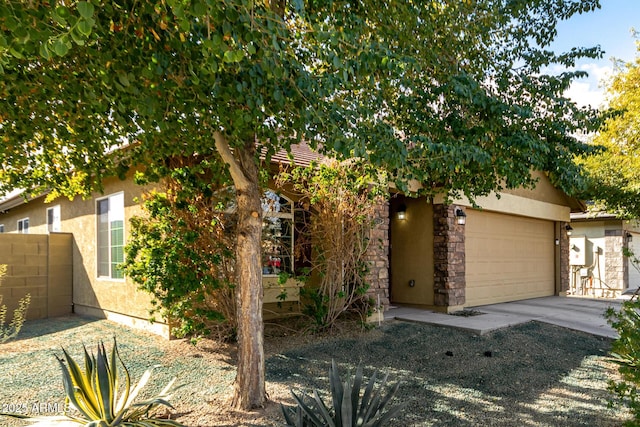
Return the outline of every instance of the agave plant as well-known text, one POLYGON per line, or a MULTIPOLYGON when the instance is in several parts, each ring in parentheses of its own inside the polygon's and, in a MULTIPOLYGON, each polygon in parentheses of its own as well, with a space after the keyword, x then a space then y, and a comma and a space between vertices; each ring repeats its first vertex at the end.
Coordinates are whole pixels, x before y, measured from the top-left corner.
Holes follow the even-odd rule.
POLYGON ((404 405, 398 405, 385 410, 386 406, 396 393, 399 387, 399 382, 387 387, 388 374, 384 376, 378 388, 376 388, 377 373, 372 374, 361 397, 361 387, 363 383, 363 369, 359 365, 354 378, 348 373, 345 382, 341 381, 339 370, 336 363, 332 360, 332 364, 329 372, 330 388, 332 399, 331 409, 326 405, 320 397, 317 390, 313 390, 313 397, 307 395, 300 397, 292 390, 293 397, 297 404, 296 408, 289 408, 281 407, 287 426, 304 427, 320 426, 343 427, 380 427, 385 425, 389 420, 398 415, 404 405), (311 401, 309 406, 305 400, 311 401))
POLYGON ((97 355, 89 354, 84 346, 84 372, 76 361, 63 349, 63 357, 56 356, 62 371, 67 406, 75 411, 65 412, 63 416, 46 416, 32 417, 16 414, 2 414, 27 421, 36 422, 35 426, 64 426, 109 427, 113 426, 142 427, 182 426, 182 424, 168 419, 154 418, 154 413, 159 406, 173 408, 168 401, 172 392, 178 388, 174 386, 175 378, 155 397, 135 403, 135 399, 151 377, 152 368, 147 370, 137 384, 132 388, 130 375, 119 354, 114 337, 114 344, 109 357, 102 342, 98 345, 97 355), (119 383, 124 378, 124 384, 119 383))

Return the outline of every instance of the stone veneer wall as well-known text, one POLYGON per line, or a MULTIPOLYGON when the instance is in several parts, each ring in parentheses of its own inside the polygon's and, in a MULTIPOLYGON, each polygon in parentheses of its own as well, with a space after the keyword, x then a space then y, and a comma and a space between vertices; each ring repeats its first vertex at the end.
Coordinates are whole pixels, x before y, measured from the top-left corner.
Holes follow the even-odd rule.
POLYGON ((556 229, 559 234, 560 254, 559 253, 560 265, 560 283, 556 290, 556 294, 565 294, 570 288, 570 280, 571 268, 569 263, 570 257, 570 238, 567 234, 566 227, 570 223, 563 223, 559 223, 560 227, 559 231, 556 229))
POLYGON ((628 264, 623 254, 623 247, 624 243, 623 234, 623 230, 617 229, 615 230, 605 230, 605 267, 605 280, 606 286, 602 286, 600 291, 601 295, 593 295, 597 297, 614 297, 620 294, 628 280, 628 264))
POLYGON ((458 225, 455 214, 456 207, 464 210, 464 207, 441 205, 433 205, 434 222, 434 305, 443 307, 460 306, 464 304, 466 300, 465 255, 465 244, 464 225, 458 225))
POLYGON ((366 281, 371 285, 367 294, 374 299, 376 304, 378 303, 378 297, 381 306, 386 310, 390 304, 389 297, 389 232, 390 228, 389 213, 389 202, 386 201, 376 206, 374 216, 374 228, 371 230, 369 244, 366 255, 366 259, 369 264, 370 269, 366 277, 366 281))

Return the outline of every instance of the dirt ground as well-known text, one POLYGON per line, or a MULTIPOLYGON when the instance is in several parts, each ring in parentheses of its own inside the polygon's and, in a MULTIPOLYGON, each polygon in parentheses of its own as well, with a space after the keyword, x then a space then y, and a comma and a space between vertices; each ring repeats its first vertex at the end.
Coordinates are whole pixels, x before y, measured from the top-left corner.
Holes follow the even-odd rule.
MULTIPOLYGON (((628 415, 622 408, 608 408, 607 381, 615 376, 615 366, 607 359, 610 340, 549 325, 533 322, 481 336, 445 327, 390 321, 370 330, 364 330, 354 323, 341 324, 332 334, 318 335, 296 332, 290 323, 269 323, 265 327, 266 376, 269 402, 264 409, 246 412, 229 409, 235 375, 235 346, 204 339, 194 345, 185 340, 169 341, 105 321, 74 317, 28 322, 18 340, 0 345, 0 411, 15 407, 33 415, 39 410, 53 412, 64 400, 59 371, 54 356, 63 345, 76 357, 80 357, 83 343, 91 350, 100 339, 109 347, 116 335, 120 352, 134 379, 138 379, 149 366, 160 365, 154 372, 149 388, 157 392, 174 376, 184 385, 173 397, 174 410, 170 416, 188 426, 284 426, 279 404, 291 405, 290 389, 303 392, 328 390, 327 371, 333 358, 345 370, 361 364, 368 378, 375 370, 389 373, 392 380, 402 383, 395 402, 406 402, 406 408, 391 426, 621 426, 628 415)), ((19 426, 25 423, 0 419, 0 425, 19 426)))

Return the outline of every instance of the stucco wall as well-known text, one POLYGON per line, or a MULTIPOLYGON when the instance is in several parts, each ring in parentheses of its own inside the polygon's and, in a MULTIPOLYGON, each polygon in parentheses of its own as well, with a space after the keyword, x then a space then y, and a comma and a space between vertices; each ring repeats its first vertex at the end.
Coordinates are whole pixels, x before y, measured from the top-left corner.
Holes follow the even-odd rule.
POLYGON ((424 198, 413 199, 399 195, 391 199, 390 220, 392 224, 391 243, 391 298, 392 302, 409 304, 434 305, 434 244, 433 205, 424 198), (397 214, 398 208, 403 204, 406 208, 406 219, 402 220, 398 219, 397 214))
POLYGON ((621 221, 616 219, 610 220, 591 220, 571 223, 573 230, 570 239, 570 253, 572 258, 584 250, 584 264, 580 261, 572 260, 570 281, 571 285, 570 292, 577 295, 609 298, 618 296, 627 288, 629 281, 629 267, 626 259, 623 255, 623 248, 626 243, 621 221))
POLYGON ((151 295, 138 290, 136 284, 129 279, 122 280, 98 278, 97 273, 96 232, 97 234, 96 199, 104 197, 120 192, 124 192, 125 214, 125 236, 128 235, 130 217, 141 214, 141 208, 135 200, 141 196, 143 188, 134 184, 132 179, 122 180, 114 178, 104 181, 104 193, 95 193, 89 198, 84 199, 78 196, 72 201, 62 197, 46 204, 43 196, 0 215, 0 224, 5 224, 5 233, 17 233, 17 221, 28 216, 30 221, 29 234, 35 238, 36 234, 47 235, 46 214, 47 208, 60 204, 61 232, 73 234, 72 250, 73 266, 73 304, 75 313, 106 317, 124 323, 151 330, 162 335, 166 335, 166 326, 158 318, 155 325, 148 324, 151 295))
POLYGON ((485 267, 492 277, 487 283, 487 291, 508 301, 542 295, 563 294, 569 287, 568 244, 564 227, 570 219, 571 208, 580 204, 554 187, 544 174, 533 173, 540 181, 535 189, 504 190, 499 198, 494 194, 476 198, 477 206, 465 198, 448 200, 442 195, 435 195, 431 203, 424 198, 412 199, 396 194, 391 200, 391 303, 416 304, 437 307, 444 304, 448 310, 470 305, 469 284, 478 281, 478 270, 455 270, 458 264, 477 266, 478 262, 487 261, 485 267), (498 215, 503 219, 481 230, 467 248, 468 231, 474 226, 450 226, 456 206, 462 208, 470 217, 483 219, 498 215), (509 268, 514 271, 506 271, 497 251, 508 247, 509 268), (509 282, 512 286, 507 290, 501 290, 498 285, 507 274, 511 276, 509 282), (401 205, 406 206, 406 220, 398 220, 397 212, 401 205), (531 259, 526 250, 532 243, 537 249, 535 259, 531 259), (519 261, 514 247, 521 253, 519 261), (448 206, 446 210, 438 208, 448 206))
POLYGON ((27 319, 38 319, 66 315, 72 313, 72 235, 59 233, 47 235, 0 234, 0 264, 7 264, 7 270, 6 275, 0 285, 0 293, 3 297, 3 303, 7 308, 7 322, 11 321, 13 312, 18 306, 20 300, 29 294, 31 299, 27 312, 27 319))
POLYGON ((538 181, 534 189, 527 188, 505 189, 502 193, 514 195, 526 198, 549 203, 559 205, 569 205, 569 198, 562 192, 553 186, 547 176, 543 173, 535 170, 532 174, 538 181))

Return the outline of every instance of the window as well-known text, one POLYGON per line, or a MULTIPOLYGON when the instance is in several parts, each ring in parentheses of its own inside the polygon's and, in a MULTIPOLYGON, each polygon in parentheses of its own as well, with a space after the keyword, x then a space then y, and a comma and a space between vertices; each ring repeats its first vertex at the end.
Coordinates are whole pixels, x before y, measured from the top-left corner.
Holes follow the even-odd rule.
POLYGON ((293 203, 288 199, 278 194, 271 190, 267 190, 262 202, 263 212, 263 241, 262 239, 263 274, 268 275, 274 275, 284 272, 290 273, 294 272, 293 257, 294 231, 294 218, 293 203))
POLYGON ((60 232, 61 230, 60 206, 57 205, 47 209, 47 226, 49 232, 60 232))
POLYGON ((97 273, 98 277, 102 277, 116 279, 124 279, 124 274, 117 266, 124 261, 124 193, 118 193, 102 199, 98 200, 96 209, 97 217, 97 273))
POLYGON ((0 224, 0 233, 4 233, 5 230, 4 225, 5 224, 0 224))
POLYGON ((29 218, 25 218, 23 219, 19 219, 17 223, 18 233, 24 234, 28 234, 29 232, 29 218))

